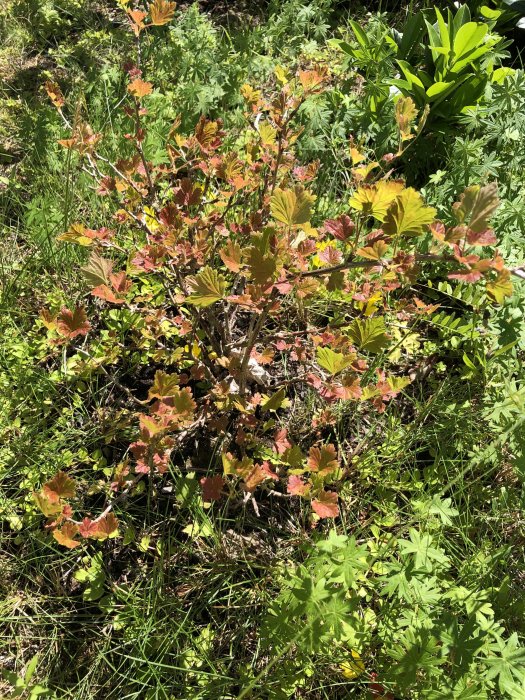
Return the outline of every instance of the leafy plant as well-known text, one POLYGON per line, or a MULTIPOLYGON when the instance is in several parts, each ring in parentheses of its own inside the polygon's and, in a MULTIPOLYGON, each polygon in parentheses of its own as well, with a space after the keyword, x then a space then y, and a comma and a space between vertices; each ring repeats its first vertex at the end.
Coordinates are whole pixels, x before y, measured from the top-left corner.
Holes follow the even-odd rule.
MULTIPOLYGON (((437 23, 432 25, 426 18, 424 28, 415 18, 411 19, 408 28, 410 37, 420 31, 420 39, 423 39, 425 26, 429 44, 427 48, 424 66, 420 68, 403 58, 398 59, 398 64, 405 79, 396 79, 391 82, 405 94, 413 97, 419 107, 430 104, 432 113, 441 117, 457 114, 474 105, 482 98, 487 83, 491 80, 498 80, 503 70, 495 67, 500 56, 504 43, 498 35, 491 35, 488 23, 472 21, 470 13, 467 5, 461 5, 454 15, 449 9, 446 21, 439 9, 435 8, 437 23)), ((402 39, 398 45, 401 52, 404 48, 402 39)))

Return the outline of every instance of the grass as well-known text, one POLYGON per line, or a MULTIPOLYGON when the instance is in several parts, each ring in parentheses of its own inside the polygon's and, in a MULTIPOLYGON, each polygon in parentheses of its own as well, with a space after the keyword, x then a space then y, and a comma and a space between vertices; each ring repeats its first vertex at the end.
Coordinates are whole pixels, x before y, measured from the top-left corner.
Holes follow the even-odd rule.
MULTIPOLYGON (((103 486, 113 465, 124 457, 133 432, 123 383, 133 381, 133 365, 108 369, 107 373, 75 377, 65 352, 58 363, 51 356, 38 323, 38 310, 84 296, 78 268, 86 259, 84 251, 57 243, 55 238, 79 218, 94 226, 106 224, 110 211, 90 189, 89 181, 53 143, 62 136, 57 116, 20 73, 11 76, 0 102, 8 139, 21 145, 3 157, 1 284, 0 403, 0 664, 20 678, 37 654, 36 680, 59 700, 125 700, 310 699, 365 698, 386 643, 375 637, 366 654, 366 673, 346 680, 334 660, 343 648, 337 640, 305 656, 297 637, 265 647, 269 610, 286 588, 287 576, 308 565, 312 543, 332 529, 367 546, 372 554, 362 588, 363 607, 378 613, 389 605, 372 586, 386 565, 393 540, 407 538, 411 526, 431 535, 450 560, 449 579, 434 607, 444 606, 445 588, 462 587, 482 601, 472 614, 523 636, 523 470, 519 470, 523 416, 505 393, 504 380, 523 381, 521 343, 506 366, 506 355, 476 372, 463 362, 463 354, 474 357, 482 321, 469 302, 438 289, 435 293, 444 310, 457 312, 469 329, 464 334, 430 326, 414 352, 400 347, 405 368, 423 373, 383 415, 343 407, 338 413, 332 435, 350 468, 339 490, 346 505, 336 525, 312 527, 307 507, 283 494, 263 492, 253 500, 230 497, 207 508, 199 497, 198 480, 215 469, 216 451, 207 444, 192 446, 200 457, 196 470, 184 450, 174 453, 168 475, 157 481, 150 480, 116 506, 122 537, 77 550, 64 550, 45 531, 30 494, 60 469, 72 471, 83 485, 83 499, 94 513, 104 502, 103 486), (428 384, 425 380, 425 361, 438 355, 428 384), (8 101, 22 94, 22 108, 8 101), (495 423, 495 409, 507 417, 495 423)), ((157 104, 159 133, 177 100, 190 122, 203 106, 237 121, 237 88, 248 78, 267 80, 274 62, 293 65, 302 47, 321 55, 338 16, 332 3, 289 2, 254 18, 244 14, 224 29, 190 8, 172 45, 166 31, 160 47, 150 46, 145 58, 172 92, 157 104), (217 68, 209 84, 198 76, 203 60, 217 68), (172 81, 174 56, 182 68, 172 81)), ((64 29, 60 42, 23 23, 17 24, 0 66, 8 65, 36 51, 38 80, 58 71, 84 103, 94 127, 116 135, 119 131, 120 73, 114 66, 115 55, 129 48, 103 2, 101 15, 85 3, 81 20, 64 29), (69 71, 66 59, 90 44, 84 33, 102 30, 100 57, 91 54, 84 74, 80 58, 69 71)), ((334 136, 334 114, 342 115, 332 103, 304 147, 306 154, 319 152, 324 162, 318 190, 320 213, 331 215, 348 175, 346 115, 334 136)), ((296 398, 285 420, 291 435, 308 447, 316 436, 311 423, 320 406, 312 391, 296 398)), ((298 618, 297 631, 315 627, 326 610, 320 602, 317 614, 298 618)), ((427 698, 417 681, 399 698, 427 698)), ((11 698, 12 677, 6 675, 0 693, 11 698)), ((497 328, 485 325, 483 332, 497 340, 497 328)), ((504 697, 499 686, 492 686, 491 697, 504 697)), ((427 576, 442 577, 438 568, 427 576)), ((418 605, 407 606, 416 617, 418 605)), ((411 2, 400 15, 414 10, 411 2)), ((379 9, 392 12, 391 3, 379 9)))

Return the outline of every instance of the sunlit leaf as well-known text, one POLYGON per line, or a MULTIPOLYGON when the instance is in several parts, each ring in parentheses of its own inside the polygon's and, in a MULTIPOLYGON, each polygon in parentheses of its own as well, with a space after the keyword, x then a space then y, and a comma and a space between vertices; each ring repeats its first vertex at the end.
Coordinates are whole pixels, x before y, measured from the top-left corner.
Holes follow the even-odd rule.
POLYGON ((326 491, 321 491, 311 503, 314 511, 320 518, 333 518, 337 517, 339 513, 338 502, 338 496, 336 492, 326 491))
POLYGON ((455 216, 459 224, 468 224, 469 229, 475 233, 481 233, 485 231, 489 228, 489 221, 492 216, 500 204, 497 183, 493 182, 482 187, 475 185, 469 187, 463 192, 458 201, 452 207, 455 216))
POLYGON ((298 187, 294 190, 288 190, 276 189, 271 198, 271 213, 274 219, 291 227, 305 224, 310 221, 311 213, 311 207, 315 197, 303 189, 298 187))
POLYGON ((195 276, 188 279, 188 285, 192 292, 192 294, 186 298, 187 302, 195 306, 202 307, 206 307, 220 300, 224 297, 226 289, 226 279, 211 267, 206 266, 195 276))
POLYGON ((411 97, 400 97, 396 103, 395 110, 395 116, 402 142, 411 138, 411 131, 412 125, 418 113, 418 111, 414 102, 411 97))
POLYGON ((287 492, 291 495, 305 496, 309 493, 311 486, 303 480, 300 476, 294 475, 289 475, 287 483, 287 492))
POLYGON ((324 475, 332 473, 339 468, 339 461, 337 455, 337 450, 333 444, 322 445, 321 448, 315 447, 310 448, 307 464, 309 469, 314 472, 324 475))
POLYGON ((45 89, 49 98, 55 107, 59 110, 64 106, 65 102, 62 92, 59 86, 56 82, 51 81, 47 80, 44 84, 45 89))
POLYGON ((72 549, 80 545, 82 542, 73 538, 78 534, 79 530, 78 526, 69 522, 65 522, 60 529, 53 530, 53 537, 59 544, 67 548, 72 549))
POLYGON ((487 292, 491 299, 498 304, 503 304, 506 298, 512 296, 513 290, 513 286, 510 277, 510 273, 507 269, 500 272, 495 280, 487 282, 486 286, 487 292))
POLYGON ((74 497, 76 488, 75 483, 66 473, 59 471, 51 480, 45 483, 42 490, 44 495, 52 502, 58 502, 59 499, 72 498, 74 497))
POLYGON ((173 19, 177 3, 166 0, 154 0, 149 6, 149 10, 152 24, 156 26, 161 26, 168 23, 173 19))
POLYGON ((316 353, 318 363, 322 368, 327 370, 331 375, 335 375, 347 368, 355 361, 355 355, 348 354, 346 355, 342 353, 334 351, 327 347, 318 347, 316 353))
POLYGON ((63 307, 57 318, 57 329, 60 335, 69 339, 73 339, 78 336, 83 336, 87 334, 91 327, 91 325, 87 319, 86 313, 83 307, 76 307, 73 313, 67 307, 63 307))
POLYGON ((351 198, 349 203, 351 207, 361 212, 366 216, 372 216, 379 221, 383 221, 389 207, 404 187, 403 183, 398 181, 388 181, 382 180, 372 185, 364 185, 357 190, 351 198))
POLYGON ((379 352, 388 344, 389 339, 386 333, 385 321, 383 317, 373 317, 364 319, 355 319, 347 331, 354 342, 360 349, 375 353, 379 352))
POLYGON ((433 222, 436 215, 436 209, 425 205, 419 192, 412 188, 407 188, 397 196, 388 209, 382 228, 386 234, 397 237, 405 235, 413 236, 422 234, 425 228, 433 222))
POLYGON ((136 78, 136 79, 129 83, 127 87, 128 92, 135 97, 139 99, 151 94, 153 87, 152 83, 144 81, 140 78, 136 78))
POLYGON ((175 374, 168 374, 158 369, 155 374, 153 385, 149 388, 148 397, 150 400, 154 398, 163 399, 174 396, 179 390, 179 376, 175 374))
POLYGON ((101 285, 110 285, 110 278, 113 268, 113 261, 100 256, 97 252, 93 251, 90 257, 87 265, 81 268, 83 274, 88 283, 92 287, 97 287, 101 285))

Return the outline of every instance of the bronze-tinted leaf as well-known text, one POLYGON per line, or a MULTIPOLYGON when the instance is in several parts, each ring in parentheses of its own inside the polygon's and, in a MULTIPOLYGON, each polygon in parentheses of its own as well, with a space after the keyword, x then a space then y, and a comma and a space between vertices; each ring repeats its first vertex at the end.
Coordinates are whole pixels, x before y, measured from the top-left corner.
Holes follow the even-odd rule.
POLYGON ((166 0, 154 0, 149 7, 151 23, 156 26, 161 26, 168 23, 173 19, 177 3, 166 0))

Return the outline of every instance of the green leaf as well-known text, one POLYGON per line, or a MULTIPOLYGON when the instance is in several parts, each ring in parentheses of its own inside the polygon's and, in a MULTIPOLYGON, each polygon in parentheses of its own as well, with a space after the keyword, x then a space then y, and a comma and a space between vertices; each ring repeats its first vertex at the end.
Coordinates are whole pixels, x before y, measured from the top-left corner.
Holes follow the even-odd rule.
POLYGON ((459 28, 455 36, 453 44, 454 59, 452 65, 457 67, 457 62, 466 60, 471 61, 470 55, 478 48, 483 41, 489 29, 487 24, 483 23, 469 22, 459 28))
POLYGON ((331 375, 335 375, 350 366, 355 359, 355 355, 347 355, 334 351, 327 347, 322 348, 317 348, 317 361, 320 366, 328 371, 331 375))
POLYGON ((365 319, 355 319, 349 327, 348 332, 352 340, 360 349, 375 353, 379 352, 388 344, 389 339, 386 334, 386 330, 384 317, 373 317, 365 319))
POLYGON ((427 96, 430 99, 438 96, 447 91, 450 87, 454 85, 454 81, 448 82, 444 82, 440 81, 434 83, 426 92, 427 96))
POLYGON ((368 49, 370 45, 368 38, 365 32, 357 22, 350 20, 350 24, 358 42, 363 49, 368 49))
POLYGON ((207 307, 220 300, 225 296, 226 286, 226 279, 211 267, 206 266, 195 276, 188 279, 189 286, 193 293, 185 299, 187 302, 198 307, 207 307))
POLYGON ((410 540, 399 540, 398 544, 400 551, 404 554, 414 555, 416 568, 422 568, 428 570, 432 570, 434 561, 441 564, 447 564, 449 560, 442 550, 437 548, 433 547, 433 539, 431 535, 419 533, 415 528, 410 528, 410 540))
POLYGON ((488 680, 498 678, 498 685, 501 693, 508 693, 512 697, 518 697, 513 695, 511 691, 515 688, 515 682, 522 684, 525 682, 525 648, 519 646, 519 641, 517 633, 515 631, 506 642, 499 638, 492 648, 499 653, 499 655, 483 659, 484 663, 488 666, 487 675, 488 680))
POLYGON ((282 407, 284 402, 286 401, 286 392, 284 388, 279 390, 266 400, 261 403, 261 410, 265 412, 268 411, 275 411, 282 407))

